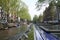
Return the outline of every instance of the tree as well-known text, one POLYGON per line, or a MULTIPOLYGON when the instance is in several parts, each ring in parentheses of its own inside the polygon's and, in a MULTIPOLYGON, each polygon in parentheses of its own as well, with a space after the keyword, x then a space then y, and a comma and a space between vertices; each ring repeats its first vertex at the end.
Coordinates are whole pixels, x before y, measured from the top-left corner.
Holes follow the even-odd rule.
POLYGON ((29 13, 28 12, 28 8, 26 4, 20 0, 0 0, 0 5, 7 14, 12 13, 10 14, 16 15, 22 18, 23 19, 31 20, 29 19, 31 19, 29 13))
POLYGON ((28 11, 29 11, 28 8, 26 4, 22 2, 20 9, 18 13, 18 16, 22 19, 27 19, 29 22, 31 19, 30 15, 28 11))
POLYGON ((57 1, 56 6, 60 7, 60 1, 58 0, 58 3, 57 1))
POLYGON ((28 9, 23 7, 22 7, 18 14, 18 16, 22 19, 24 19, 31 20, 30 16, 28 12, 28 9))
POLYGON ((59 6, 60 8, 60 0, 38 0, 36 4, 38 6, 35 6, 39 9, 37 10, 40 10, 42 6, 46 6, 42 4, 45 4, 43 3, 50 4, 52 2, 54 3, 52 4, 59 6))
POLYGON ((38 20, 38 16, 36 14, 33 19, 33 21, 35 24, 38 20))
POLYGON ((53 0, 49 5, 51 17, 52 17, 52 20, 54 20, 54 16, 56 12, 54 11, 56 11, 55 7, 53 3, 53 0))
POLYGON ((41 22, 43 22, 43 15, 39 15, 38 21, 41 22))
POLYGON ((9 13, 9 12, 11 13, 11 12, 13 12, 13 10, 16 11, 16 8, 18 7, 19 4, 18 4, 18 0, 0 0, 0 5, 6 13, 9 13), (12 10, 12 9, 14 9, 12 10))
POLYGON ((48 9, 47 7, 43 14, 44 21, 50 21, 54 20, 54 18, 56 11, 55 13, 56 10, 54 5, 52 1, 49 5, 48 9))

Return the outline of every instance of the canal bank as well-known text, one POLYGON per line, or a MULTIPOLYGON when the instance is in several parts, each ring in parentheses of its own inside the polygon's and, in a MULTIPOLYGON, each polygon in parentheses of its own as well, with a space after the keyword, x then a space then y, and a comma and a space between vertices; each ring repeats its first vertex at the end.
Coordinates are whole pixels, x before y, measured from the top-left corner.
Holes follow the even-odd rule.
MULTIPOLYGON (((27 34, 28 36, 28 40, 32 37, 33 38, 32 35, 33 31, 31 30, 32 24, 28 27, 28 24, 25 30, 25 26, 23 27, 22 25, 22 28, 20 24, 20 27, 14 27, 10 28, 7 30, 0 30, 0 40, 16 40, 21 38, 23 36, 21 35, 27 34), (28 29, 27 30, 27 28, 28 28, 28 29), (31 36, 30 37, 30 35, 31 35, 31 36)), ((32 39, 32 40, 33 40, 34 39, 32 39)))
POLYGON ((34 40, 60 40, 60 38, 55 35, 50 33, 51 32, 48 32, 39 26, 35 25, 34 30, 35 30, 34 33, 34 40))

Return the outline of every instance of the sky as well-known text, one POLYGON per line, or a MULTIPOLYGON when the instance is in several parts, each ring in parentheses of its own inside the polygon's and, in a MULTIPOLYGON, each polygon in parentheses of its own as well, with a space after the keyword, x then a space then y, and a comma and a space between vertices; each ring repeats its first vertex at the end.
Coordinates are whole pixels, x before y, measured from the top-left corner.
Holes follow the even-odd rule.
POLYGON ((40 16, 38 15, 43 14, 43 12, 48 5, 42 7, 40 11, 37 11, 36 7, 35 3, 36 5, 37 0, 21 0, 28 6, 30 17, 31 15, 31 19, 33 19, 34 15, 40 16))

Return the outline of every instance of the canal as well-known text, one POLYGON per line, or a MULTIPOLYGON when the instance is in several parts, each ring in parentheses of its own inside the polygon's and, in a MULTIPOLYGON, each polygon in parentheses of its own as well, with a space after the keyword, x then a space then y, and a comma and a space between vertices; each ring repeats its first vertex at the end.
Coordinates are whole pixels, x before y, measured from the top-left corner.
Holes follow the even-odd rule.
POLYGON ((28 28, 27 25, 20 25, 19 27, 15 27, 9 28, 5 30, 0 30, 0 40, 15 40, 19 39, 19 37, 23 35, 23 34, 27 29, 28 28))
POLYGON ((0 40, 7 40, 8 38, 17 34, 21 31, 19 30, 21 29, 14 27, 12 28, 11 28, 7 30, 0 30, 0 40))
MULTIPOLYGON (((32 26, 32 24, 27 25, 25 24, 26 25, 22 24, 18 27, 13 27, 6 30, 0 30, 0 40, 17 40, 21 38, 22 38, 22 37, 26 32, 26 34, 30 31, 32 30, 30 30, 32 26)), ((27 35, 30 36, 31 32, 30 34, 27 35)), ((32 38, 33 38, 33 37, 32 36, 32 38)))
MULTIPOLYGON (((23 24, 21 28, 21 26, 19 27, 13 27, 6 30, 0 30, 0 40, 16 40, 20 38, 20 36, 22 36, 25 31, 26 31, 28 27, 26 26, 25 28, 25 24, 23 27, 23 24)), ((33 31, 37 33, 35 35, 33 35, 39 39, 36 39, 39 40, 41 39, 41 37, 40 33, 41 34, 43 35, 42 38, 43 36, 44 40, 46 39, 44 36, 44 35, 43 31, 44 33, 44 31, 38 28, 36 28, 37 26, 34 25, 33 29, 35 26, 35 30, 33 31), (40 39, 39 38, 40 37, 40 39)), ((54 28, 59 26, 55 25, 56 26, 43 26, 50 29, 54 29, 54 28), (53 27, 51 28, 48 27, 53 27)), ((34 40, 37 40, 35 39, 34 37, 34 40)), ((58 27, 57 29, 59 29, 58 27)), ((29 27, 29 29, 30 29, 30 28, 29 27)), ((48 35, 48 34, 47 33, 47 35, 48 35)), ((59 33, 59 35, 60 35, 60 34, 59 33)), ((31 36, 31 35, 30 34, 30 36, 31 36)))

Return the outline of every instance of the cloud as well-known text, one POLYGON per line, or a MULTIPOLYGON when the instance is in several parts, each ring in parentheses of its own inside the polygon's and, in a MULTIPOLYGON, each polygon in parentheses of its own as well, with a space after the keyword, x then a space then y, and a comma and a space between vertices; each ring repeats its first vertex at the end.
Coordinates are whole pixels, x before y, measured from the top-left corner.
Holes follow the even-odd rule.
POLYGON ((34 15, 38 15, 39 16, 41 14, 43 14, 43 12, 48 5, 49 4, 46 5, 47 4, 43 4, 45 5, 47 6, 43 6, 40 11, 37 11, 36 9, 36 5, 35 5, 37 1, 38 0, 23 0, 21 1, 25 2, 28 7, 29 11, 30 16, 31 14, 31 19, 33 19, 34 15))

